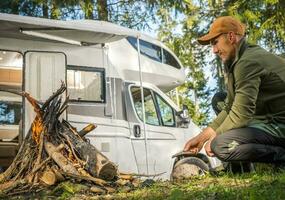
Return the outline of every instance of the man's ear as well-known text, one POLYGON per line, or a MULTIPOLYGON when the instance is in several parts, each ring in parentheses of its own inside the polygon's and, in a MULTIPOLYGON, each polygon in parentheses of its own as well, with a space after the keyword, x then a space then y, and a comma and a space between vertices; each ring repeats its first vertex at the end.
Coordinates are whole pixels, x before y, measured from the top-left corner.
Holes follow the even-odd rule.
POLYGON ((235 33, 231 31, 231 32, 228 33, 228 38, 231 44, 233 44, 237 42, 237 37, 235 33))

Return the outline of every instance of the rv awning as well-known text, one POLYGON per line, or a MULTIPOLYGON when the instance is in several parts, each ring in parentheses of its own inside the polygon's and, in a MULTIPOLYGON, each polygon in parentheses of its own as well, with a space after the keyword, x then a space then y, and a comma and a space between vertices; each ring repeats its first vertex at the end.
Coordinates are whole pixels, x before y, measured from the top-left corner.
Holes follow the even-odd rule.
POLYGON ((0 37, 7 37, 21 39, 44 41, 54 41, 67 43, 72 44, 85 45, 89 45, 112 42, 119 40, 127 36, 132 36, 137 37, 139 34, 139 32, 113 24, 108 22, 92 20, 75 20, 67 21, 55 20, 32 17, 7 14, 0 13, 0 37))

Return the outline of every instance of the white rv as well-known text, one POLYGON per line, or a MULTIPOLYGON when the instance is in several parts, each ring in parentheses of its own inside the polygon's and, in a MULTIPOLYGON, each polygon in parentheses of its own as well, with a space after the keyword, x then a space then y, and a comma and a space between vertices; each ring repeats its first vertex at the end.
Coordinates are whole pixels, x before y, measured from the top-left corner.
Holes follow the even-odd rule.
MULTIPOLYGON (((86 136, 90 141, 111 160, 117 164, 120 171, 144 174, 162 174, 159 178, 169 178, 174 165, 180 158, 185 159, 186 155, 173 159, 172 155, 182 150, 185 142, 199 132, 199 128, 190 120, 186 119, 180 110, 165 93, 183 83, 185 78, 183 67, 175 55, 165 46, 160 42, 136 31, 106 22, 86 20, 61 21, 5 14, 0 14, 0 166, 7 166, 16 154, 19 145, 28 131, 35 114, 32 108, 25 100, 11 92, 24 90, 40 101, 45 100, 58 88, 63 80, 67 85, 67 94, 70 98, 68 110, 63 116, 79 130, 90 123, 95 123, 98 127, 86 136)), ((195 156, 210 167, 216 166, 218 161, 207 157, 203 152, 195 156)))

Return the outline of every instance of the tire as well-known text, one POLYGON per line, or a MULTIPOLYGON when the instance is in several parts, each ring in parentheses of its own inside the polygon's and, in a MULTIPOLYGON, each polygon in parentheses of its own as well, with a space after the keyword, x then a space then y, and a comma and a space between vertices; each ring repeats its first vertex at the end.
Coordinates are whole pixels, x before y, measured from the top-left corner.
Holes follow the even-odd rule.
POLYGON ((186 157, 188 158, 184 158, 176 162, 173 168, 171 175, 171 180, 179 180, 188 179, 194 176, 201 176, 205 175, 206 172, 209 171, 209 167, 204 161, 199 158, 195 157, 186 157))

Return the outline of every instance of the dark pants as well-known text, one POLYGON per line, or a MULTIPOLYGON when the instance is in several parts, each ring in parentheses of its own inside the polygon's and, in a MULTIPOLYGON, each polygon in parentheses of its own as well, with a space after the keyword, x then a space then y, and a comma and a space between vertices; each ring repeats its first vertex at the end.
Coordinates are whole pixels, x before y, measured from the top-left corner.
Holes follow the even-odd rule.
POLYGON ((211 149, 213 152, 220 160, 228 162, 243 161, 253 162, 276 163, 280 163, 285 162, 285 139, 272 136, 272 135, 261 130, 254 128, 241 128, 237 129, 234 129, 217 136, 211 143, 211 149))
MULTIPOLYGON (((213 152, 220 160, 228 162, 244 161, 249 162, 279 163, 284 162, 285 164, 285 138, 279 138, 272 135, 259 129, 255 128, 246 127, 246 128, 233 129, 222 134, 217 136, 211 143, 211 149, 213 152)), ((220 111, 216 105, 225 99, 226 95, 225 93, 218 93, 213 97, 212 104, 213 108, 218 115, 220 111)))

